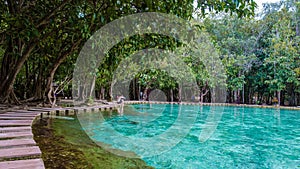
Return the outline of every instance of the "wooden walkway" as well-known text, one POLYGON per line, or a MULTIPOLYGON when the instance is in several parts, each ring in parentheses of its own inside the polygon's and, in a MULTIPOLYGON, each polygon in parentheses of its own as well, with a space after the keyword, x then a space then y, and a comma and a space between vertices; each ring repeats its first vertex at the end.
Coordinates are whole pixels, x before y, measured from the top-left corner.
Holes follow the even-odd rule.
POLYGON ((109 105, 103 105, 88 107, 77 107, 55 108, 34 108, 27 110, 17 110, 5 112, 0 114, 0 169, 44 169, 45 167, 42 159, 41 158, 42 153, 33 138, 32 128, 31 127, 34 120, 37 116, 44 117, 42 116, 73 115, 80 113, 95 111, 110 110, 118 108, 114 103, 109 105))
POLYGON ((41 158, 41 152, 39 148, 33 138, 33 135, 31 127, 32 123, 36 116, 40 115, 42 113, 35 111, 22 111, 18 110, 11 112, 7 112, 0 114, 0 168, 11 169, 45 169, 44 164, 41 158))

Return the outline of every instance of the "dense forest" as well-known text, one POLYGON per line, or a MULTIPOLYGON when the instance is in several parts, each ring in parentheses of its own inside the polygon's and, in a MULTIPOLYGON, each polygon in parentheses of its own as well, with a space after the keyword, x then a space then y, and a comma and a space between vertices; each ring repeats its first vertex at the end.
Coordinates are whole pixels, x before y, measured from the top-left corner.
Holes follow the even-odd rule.
MULTIPOLYGON (((150 1, 128 0, 82 0, 31 0, 5 0, 0 3, 1 14, 0 25, 0 103, 20 104, 33 101, 44 102, 53 104, 56 96, 72 97, 72 77, 77 57, 84 44, 95 32, 108 23, 121 17, 142 12, 160 12, 175 15, 186 20, 196 19, 200 30, 208 33, 219 55, 225 69, 227 97, 226 102, 231 103, 260 104, 275 104, 295 106, 300 104, 300 3, 295 0, 290 0, 264 5, 263 11, 255 13, 256 3, 252 0, 232 0, 203 1, 185 0, 180 1, 172 0, 163 1, 157 0, 150 1)), ((143 34, 124 39, 109 51, 106 58, 95 72, 95 92, 97 98, 109 100, 113 98, 111 91, 113 73, 122 59, 126 58, 136 51, 149 48, 168 49, 174 49, 184 45, 173 38, 154 34, 143 34)), ((144 100, 152 90, 159 89, 165 93, 168 101, 180 101, 180 87, 166 72, 156 69, 145 69, 137 74, 130 84, 130 100, 140 100, 140 92, 144 93, 144 100)), ((198 102, 210 102, 211 87, 209 75, 204 71, 205 65, 199 62, 195 63, 187 58, 185 63, 190 66, 196 79, 199 90, 198 102)))

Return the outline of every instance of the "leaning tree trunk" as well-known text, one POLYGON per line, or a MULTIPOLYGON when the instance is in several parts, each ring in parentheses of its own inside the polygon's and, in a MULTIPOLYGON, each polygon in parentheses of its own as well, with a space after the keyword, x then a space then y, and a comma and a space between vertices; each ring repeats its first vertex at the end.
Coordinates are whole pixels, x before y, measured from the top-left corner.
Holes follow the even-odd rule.
POLYGON ((200 91, 200 95, 199 102, 202 103, 204 102, 204 98, 208 93, 209 90, 207 89, 203 89, 200 91))
POLYGON ((71 48, 63 53, 61 53, 59 57, 56 60, 53 65, 49 70, 49 74, 48 74, 46 86, 45 91, 46 95, 47 93, 47 98, 51 105, 52 104, 53 104, 51 100, 52 97, 54 97, 53 89, 52 85, 55 73, 58 68, 65 60, 69 55, 77 49, 80 44, 82 40, 81 37, 77 42, 73 44, 71 48))
POLYGON ((45 92, 47 95, 48 102, 52 105, 54 105, 52 99, 54 97, 53 86, 52 86, 54 75, 59 65, 58 63, 56 64, 54 64, 54 65, 50 71, 49 76, 47 78, 47 82, 45 92))
MULTIPOLYGON (((51 31, 41 35, 41 36, 31 38, 30 40, 25 42, 20 35, 16 35, 15 33, 11 34, 10 35, 9 30, 6 35, 7 48, 2 61, 2 66, 0 74, 0 102, 13 102, 19 104, 20 103, 14 93, 13 88, 14 83, 16 79, 17 75, 20 71, 24 63, 28 58, 35 46, 39 43, 44 40, 53 33, 57 31, 51 31)), ((64 1, 51 9, 49 7, 49 11, 48 15, 44 16, 40 20, 36 21, 34 25, 31 26, 35 27, 39 32, 45 31, 45 27, 53 23, 49 22, 69 1, 64 1)), ((19 15, 22 11, 22 10, 26 9, 28 4, 26 5, 18 1, 4 1, 6 2, 4 6, 8 6, 7 14, 13 17, 11 18, 18 17, 24 17, 19 15)), ((17 28, 19 32, 26 28, 20 28, 22 29, 17 28)))
POLYGON ((18 59, 11 59, 16 57, 11 53, 13 51, 6 50, 4 57, 2 61, 2 66, 0 78, 1 83, 0 86, 0 104, 1 102, 3 103, 8 102, 13 103, 20 104, 19 100, 17 98, 14 93, 13 88, 14 83, 16 79, 17 75, 20 71, 24 63, 27 59, 32 51, 34 49, 35 45, 31 45, 33 46, 28 47, 18 59))
POLYGON ((206 81, 204 85, 200 91, 200 93, 199 102, 202 103, 204 102, 204 98, 208 93, 209 92, 208 87, 208 81, 206 81))

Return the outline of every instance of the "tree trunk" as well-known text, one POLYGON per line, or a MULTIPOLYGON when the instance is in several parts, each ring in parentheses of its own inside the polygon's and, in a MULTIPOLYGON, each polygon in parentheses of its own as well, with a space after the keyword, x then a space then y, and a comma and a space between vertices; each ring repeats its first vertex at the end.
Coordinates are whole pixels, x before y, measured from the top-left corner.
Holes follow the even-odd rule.
POLYGON ((267 99, 267 104, 272 104, 272 98, 270 97, 272 97, 270 93, 269 92, 267 99))
POLYGON ((181 102, 182 100, 182 90, 180 85, 179 84, 178 91, 178 102, 181 102))
POLYGON ((38 100, 43 99, 44 94, 43 93, 42 86, 43 88, 42 82, 43 76, 42 78, 41 71, 39 75, 38 75, 35 87, 35 92, 34 96, 35 100, 38 100))
POLYGON ((50 72, 48 77, 47 78, 47 82, 46 86, 45 93, 47 93, 47 97, 50 104, 52 104, 52 97, 54 97, 52 83, 53 85, 53 80, 55 72, 57 69, 59 65, 54 64, 56 65, 54 66, 53 66, 51 71, 50 72))
POLYGON ((174 101, 173 94, 173 89, 170 89, 170 101, 173 102, 174 101))
POLYGON ((281 102, 281 90, 279 90, 277 91, 278 99, 278 106, 280 106, 281 102))
POLYGON ((133 88, 133 100, 136 100, 136 78, 134 78, 133 81, 133 86, 132 84, 133 88))
POLYGON ((145 89, 144 88, 143 97, 144 102, 145 101, 149 101, 148 92, 149 89, 147 85, 145 89))
POLYGON ((206 96, 207 95, 209 90, 205 88, 206 89, 202 89, 200 92, 200 95, 199 102, 202 103, 204 102, 204 96, 206 96))
POLYGON ((231 103, 232 101, 231 97, 232 99, 232 93, 230 89, 228 91, 229 95, 228 96, 228 103, 231 103))
POLYGON ((202 92, 201 91, 200 96, 199 100, 200 98, 199 102, 202 103, 203 103, 203 96, 202 92))
POLYGON ((80 85, 78 88, 78 100, 81 101, 85 99, 84 90, 85 92, 85 86, 84 85, 80 85))
POLYGON ((34 89, 35 89, 34 91, 33 100, 42 100, 44 98, 43 87, 43 71, 41 67, 40 63, 38 63, 38 75, 35 80, 34 89))
POLYGON ((295 95, 296 97, 295 92, 295 86, 293 84, 289 84, 287 87, 288 102, 289 106, 295 106, 295 102, 296 104, 295 99, 295 95))
POLYGON ((102 85, 101 87, 101 93, 100 91, 101 95, 100 93, 100 99, 104 100, 105 98, 105 89, 102 85))
POLYGON ((20 104, 20 103, 15 95, 13 91, 13 86, 16 79, 17 74, 19 73, 24 63, 27 59, 34 48, 35 46, 34 44, 26 49, 24 53, 19 59, 14 60, 10 58, 14 58, 16 57, 11 54, 12 51, 6 51, 2 62, 2 66, 0 79, 1 83, 0 88, 0 103, 10 102, 13 103, 20 104))
POLYGON ((49 102, 50 102, 52 93, 53 92, 52 85, 55 73, 58 68, 65 60, 70 54, 76 50, 80 43, 81 43, 82 39, 80 39, 75 43, 73 44, 71 48, 63 53, 60 53, 60 55, 56 60, 53 65, 49 70, 49 74, 48 74, 46 86, 45 93, 47 93, 47 97, 49 102))
MULTIPOLYGON (((109 93, 109 97, 108 100, 111 101, 113 100, 113 84, 114 86, 113 82, 110 87, 109 93)), ((117 99, 117 98, 116 97, 116 99, 117 99)))
POLYGON ((246 103, 245 102, 245 84, 243 82, 242 95, 242 104, 246 103))
POLYGON ((91 85, 88 97, 90 99, 92 99, 95 87, 96 76, 94 76, 91 82, 91 85))

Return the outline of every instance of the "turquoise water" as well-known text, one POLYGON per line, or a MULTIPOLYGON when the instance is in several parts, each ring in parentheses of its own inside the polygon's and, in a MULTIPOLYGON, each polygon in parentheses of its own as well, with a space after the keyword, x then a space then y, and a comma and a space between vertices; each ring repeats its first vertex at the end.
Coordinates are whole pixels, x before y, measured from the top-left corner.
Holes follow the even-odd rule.
POLYGON ((140 105, 132 105, 124 109, 124 115, 110 114, 91 113, 79 118, 82 125, 92 139, 112 145, 112 147, 127 151, 133 151, 141 157, 150 165, 156 168, 170 168, 174 169, 189 168, 193 169, 200 168, 300 168, 300 111, 292 110, 241 107, 201 106, 179 105, 144 104, 140 105), (201 132, 208 139, 200 140, 201 132))

